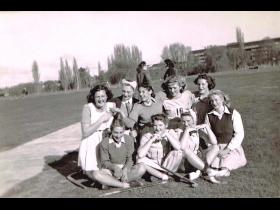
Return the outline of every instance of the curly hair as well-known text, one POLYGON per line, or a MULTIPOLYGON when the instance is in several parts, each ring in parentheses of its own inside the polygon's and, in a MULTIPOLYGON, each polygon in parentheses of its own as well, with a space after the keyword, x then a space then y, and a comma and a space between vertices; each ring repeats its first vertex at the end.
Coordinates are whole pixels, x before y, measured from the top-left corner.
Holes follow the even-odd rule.
POLYGON ((231 105, 229 96, 222 91, 220 90, 213 90, 209 93, 209 97, 208 95, 209 99, 212 95, 217 95, 221 97, 221 99, 222 97, 224 101, 224 105, 226 105, 228 107, 232 106, 231 105))
POLYGON ((155 98, 155 95, 154 90, 152 86, 146 83, 143 83, 138 86, 138 91, 140 88, 141 87, 147 89, 149 92, 151 89, 152 92, 151 97, 155 98))
POLYGON ((208 74, 202 73, 204 74, 199 74, 195 80, 194 79, 194 84, 198 85, 198 80, 200 79, 204 79, 206 80, 208 84, 208 88, 209 90, 214 89, 215 85, 216 85, 215 83, 215 79, 210 76, 206 75, 208 74))
POLYGON ((87 102, 89 103, 93 103, 95 106, 95 93, 98 91, 104 90, 107 96, 107 101, 113 98, 113 94, 109 88, 104 85, 96 85, 96 86, 92 88, 87 96, 87 102))

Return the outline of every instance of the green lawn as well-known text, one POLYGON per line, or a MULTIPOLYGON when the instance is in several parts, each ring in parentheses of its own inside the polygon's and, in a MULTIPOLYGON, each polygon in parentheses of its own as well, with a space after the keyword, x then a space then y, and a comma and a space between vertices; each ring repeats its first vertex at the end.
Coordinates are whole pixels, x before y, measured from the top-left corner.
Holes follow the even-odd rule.
MULTIPOLYGON (((190 188, 186 185, 181 183, 170 183, 133 192, 113 195, 110 197, 280 197, 280 169, 279 165, 280 159, 279 124, 280 110, 280 69, 277 71, 263 71, 231 72, 220 74, 213 74, 216 80, 216 89, 222 89, 231 96, 232 104, 241 113, 245 129, 245 137, 243 145, 248 162, 248 166, 233 172, 228 185, 213 185, 199 178, 199 187, 195 189, 190 188)), ((0 123, 1 127, 0 138, 1 139, 0 146, 2 150, 21 144, 71 124, 80 120, 82 106, 85 102, 87 91, 64 94, 34 97, 12 100, 0 100, 0 123)), ((50 164, 52 157, 45 157, 46 161, 45 168, 42 173, 20 184, 16 189, 12 190, 5 195, 8 197, 93 197, 101 193, 97 189, 83 190, 70 183, 65 179, 65 175, 69 174, 76 167, 75 159, 76 155, 69 155, 59 162, 50 164)), ((193 82, 195 75, 188 78, 189 90, 196 90, 193 82)), ((155 81, 155 89, 159 91, 160 81, 155 81)), ((116 95, 120 93, 119 89, 113 91, 116 95)))

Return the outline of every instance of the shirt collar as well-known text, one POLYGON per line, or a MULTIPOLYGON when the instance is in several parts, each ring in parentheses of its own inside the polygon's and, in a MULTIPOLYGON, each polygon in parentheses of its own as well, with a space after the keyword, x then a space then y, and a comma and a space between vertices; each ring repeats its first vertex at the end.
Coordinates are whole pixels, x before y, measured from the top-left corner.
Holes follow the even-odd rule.
MULTIPOLYGON (((118 143, 111 137, 109 139, 109 144, 113 143, 118 144, 120 144, 118 143)), ((125 141, 124 137, 122 137, 120 143, 124 143, 125 143, 125 141)))
POLYGON ((122 101, 122 103, 127 103, 128 101, 131 105, 133 100, 132 99, 131 97, 130 99, 126 101, 122 101))
MULTIPOLYGON (((218 111, 212 110, 213 111, 209 112, 209 114, 213 114, 217 116, 218 116, 222 115, 217 112, 218 111)), ((230 114, 230 112, 227 106, 224 106, 224 113, 229 114, 230 114)))

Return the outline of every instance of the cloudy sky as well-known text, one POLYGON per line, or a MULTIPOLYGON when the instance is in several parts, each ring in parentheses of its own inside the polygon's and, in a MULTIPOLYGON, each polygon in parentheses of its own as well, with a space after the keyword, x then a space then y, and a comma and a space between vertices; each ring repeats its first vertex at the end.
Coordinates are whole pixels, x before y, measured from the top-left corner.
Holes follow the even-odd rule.
POLYGON ((10 86, 23 82, 33 82, 31 67, 35 59, 38 63, 42 81, 58 79, 59 57, 67 58, 72 66, 72 56, 76 57, 79 66, 89 66, 92 75, 97 74, 97 63, 100 62, 103 69, 107 69, 107 57, 113 53, 114 45, 122 43, 127 46, 136 45, 142 51, 143 59, 149 64, 158 63, 164 46, 177 42, 190 46, 194 50, 201 49, 209 45, 222 45, 236 41, 235 30, 239 26, 244 34, 245 42, 262 39, 267 36, 272 38, 280 37, 280 11, 266 11, 257 12, 251 11, 227 12, 201 11, 184 11, 164 12, 140 11, 80 12, 62 12, 33 11, 29 12, 0 12, 0 87, 10 86))

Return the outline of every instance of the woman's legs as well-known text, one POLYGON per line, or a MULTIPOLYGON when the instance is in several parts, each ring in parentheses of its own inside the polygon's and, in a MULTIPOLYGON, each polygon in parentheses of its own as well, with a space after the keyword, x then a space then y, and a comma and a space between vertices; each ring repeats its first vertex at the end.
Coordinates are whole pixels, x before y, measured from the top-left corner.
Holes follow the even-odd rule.
POLYGON ((129 184, 124 182, 122 182, 117 179, 108 173, 105 172, 101 170, 99 171, 95 171, 92 173, 93 179, 104 185, 115 187, 124 188, 128 188, 129 186, 129 184))
POLYGON ((203 170, 205 167, 205 163, 193 152, 189 149, 187 148, 183 148, 185 149, 182 149, 184 157, 186 158, 191 165, 200 170, 203 170))
POLYGON ((158 170, 151 167, 147 165, 145 165, 145 167, 148 173, 154 176, 163 180, 168 180, 168 176, 166 174, 162 173, 158 170))
POLYGON ((140 163, 141 164, 137 164, 133 166, 130 170, 128 174, 128 182, 135 180, 136 180, 142 177, 146 171, 146 169, 145 165, 140 163))

